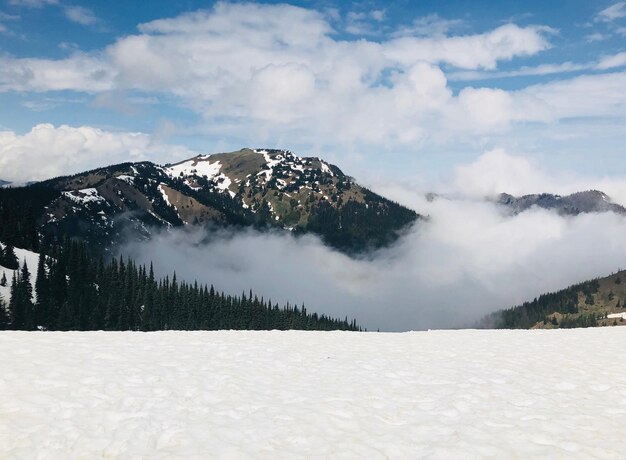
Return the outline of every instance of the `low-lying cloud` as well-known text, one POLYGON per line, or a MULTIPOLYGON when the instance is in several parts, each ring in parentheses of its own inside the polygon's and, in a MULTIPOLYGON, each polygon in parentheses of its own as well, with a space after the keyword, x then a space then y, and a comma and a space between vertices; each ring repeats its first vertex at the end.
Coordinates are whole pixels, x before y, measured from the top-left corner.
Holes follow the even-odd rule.
POLYGON ((623 250, 623 236, 626 232, 626 218, 610 213, 562 217, 552 212, 534 209, 513 217, 493 203, 468 199, 441 199, 430 202, 424 201, 419 211, 430 216, 428 220, 420 222, 392 247, 380 250, 366 259, 352 259, 325 246, 317 238, 309 236, 298 238, 282 233, 261 233, 250 231, 235 234, 213 233, 205 243, 203 234, 184 231, 164 233, 147 242, 125 248, 125 252, 144 262, 153 260, 161 275, 175 270, 179 278, 210 283, 231 294, 238 294, 251 288, 257 294, 278 302, 305 303, 310 310, 341 317, 355 317, 366 328, 396 331, 469 326, 487 313, 529 300, 542 293, 563 288, 572 283, 615 271, 626 262, 623 250))

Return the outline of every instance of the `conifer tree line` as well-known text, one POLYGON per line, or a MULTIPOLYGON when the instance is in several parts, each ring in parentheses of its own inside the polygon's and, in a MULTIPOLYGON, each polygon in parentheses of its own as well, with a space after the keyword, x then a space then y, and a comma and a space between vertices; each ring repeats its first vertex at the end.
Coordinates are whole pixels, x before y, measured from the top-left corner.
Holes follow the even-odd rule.
POLYGON ((245 330, 295 329, 306 330, 362 330, 355 321, 341 320, 308 312, 307 308, 287 305, 281 308, 276 304, 260 299, 251 292, 237 296, 231 296, 217 291, 211 286, 179 282, 175 276, 156 279, 153 268, 135 264, 132 260, 112 259, 107 263, 102 257, 94 257, 90 255, 85 244, 77 241, 65 241, 62 245, 51 247, 40 255, 34 287, 31 282, 31 268, 24 263, 13 275, 10 298, 4 309, 0 298, 0 329, 29 330, 109 330, 113 331, 200 330, 234 329, 245 330))
POLYGON ((593 313, 585 314, 575 318, 564 318, 559 322, 551 315, 556 312, 563 314, 579 314, 578 301, 579 292, 585 296, 587 304, 593 304, 593 294, 599 291, 599 281, 595 279, 571 286, 558 292, 544 294, 530 302, 526 302, 522 305, 490 314, 482 320, 481 326, 492 328, 515 329, 527 329, 539 322, 546 324, 550 322, 555 326, 562 328, 593 327, 598 325, 597 320, 602 316, 593 313))

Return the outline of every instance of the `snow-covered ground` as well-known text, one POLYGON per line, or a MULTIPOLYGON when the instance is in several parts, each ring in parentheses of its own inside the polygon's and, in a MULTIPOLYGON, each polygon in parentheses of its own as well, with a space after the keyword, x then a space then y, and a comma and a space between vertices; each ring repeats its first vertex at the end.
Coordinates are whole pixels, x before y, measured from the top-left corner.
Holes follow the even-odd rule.
POLYGON ((0 458, 245 458, 456 458, 624 458, 626 447, 626 373, 624 366, 626 327, 575 330, 533 331, 440 331, 394 334, 387 333, 241 332, 78 333, 0 332, 0 458))

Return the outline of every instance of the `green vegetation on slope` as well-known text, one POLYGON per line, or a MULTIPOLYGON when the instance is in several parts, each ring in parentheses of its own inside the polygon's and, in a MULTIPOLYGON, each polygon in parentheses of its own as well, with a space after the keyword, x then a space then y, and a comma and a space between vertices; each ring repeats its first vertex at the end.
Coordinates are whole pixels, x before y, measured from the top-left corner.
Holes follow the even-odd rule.
POLYGON ((508 309, 499 311, 489 315, 480 322, 480 327, 495 328, 528 329, 533 328, 563 328, 586 327, 617 325, 626 325, 626 321, 618 318, 607 318, 608 314, 626 312, 626 271, 621 271, 607 277, 588 281, 574 285, 560 291, 542 295, 530 302, 508 309))

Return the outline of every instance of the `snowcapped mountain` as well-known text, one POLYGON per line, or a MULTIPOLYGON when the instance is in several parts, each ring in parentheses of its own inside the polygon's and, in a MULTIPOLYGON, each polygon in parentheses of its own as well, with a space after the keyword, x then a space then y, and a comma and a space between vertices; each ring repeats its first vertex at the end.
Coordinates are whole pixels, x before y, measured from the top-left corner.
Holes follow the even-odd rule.
MULTIPOLYGON (((20 189, 5 189, 5 198, 17 208, 14 215, 29 207, 39 235, 48 240, 76 237, 85 240, 94 246, 105 248, 130 238, 136 239, 149 238, 154 229, 190 226, 232 226, 281 229, 298 233, 314 233, 323 238, 326 243, 346 252, 357 252, 391 243, 404 228, 420 217, 417 213, 388 200, 359 185, 337 167, 317 158, 301 158, 288 151, 243 149, 235 152, 198 156, 178 163, 161 166, 149 162, 127 163, 101 168, 71 176, 53 179, 20 189)), ((5 222, 21 218, 8 216, 5 222)))
POLYGON ((517 197, 504 193, 500 194, 496 199, 496 202, 507 207, 515 214, 525 211, 534 206, 546 209, 555 209, 559 214, 566 215, 577 215, 582 213, 605 212, 613 212, 621 214, 626 214, 626 209, 620 205, 612 202, 610 198, 603 192, 595 190, 574 193, 566 196, 547 194, 534 194, 517 197))

